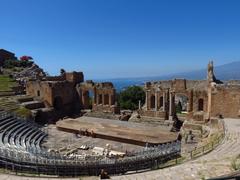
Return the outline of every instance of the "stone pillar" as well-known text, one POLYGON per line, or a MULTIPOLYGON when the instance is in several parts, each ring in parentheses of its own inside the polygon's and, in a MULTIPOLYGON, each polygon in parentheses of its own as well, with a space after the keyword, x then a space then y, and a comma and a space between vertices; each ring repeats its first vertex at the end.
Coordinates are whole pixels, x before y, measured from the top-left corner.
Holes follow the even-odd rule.
POLYGON ((102 105, 105 105, 105 94, 103 92, 102 97, 102 105))
POLYGON ((163 111, 167 110, 166 109, 165 104, 166 106, 165 99, 165 92, 163 92, 163 111))
POLYGON ((97 106, 99 103, 99 96, 100 95, 96 94, 96 102, 97 106))
POLYGON ((172 111, 173 105, 172 102, 173 104, 172 96, 172 92, 169 92, 169 120, 172 120, 172 111))
POLYGON ((93 104, 97 104, 97 99, 98 97, 97 96, 96 89, 93 89, 93 97, 94 101, 93 104))
POLYGON ((111 105, 115 105, 115 94, 113 95, 111 95, 111 105))
POLYGON ((211 109, 212 95, 212 87, 211 83, 209 83, 208 88, 208 102, 207 115, 207 119, 210 120, 211 116, 211 109))
POLYGON ((139 100, 139 102, 138 106, 139 106, 138 108, 140 111, 141 107, 141 100, 139 100))
POLYGON ((173 92, 172 97, 172 116, 176 113, 176 109, 175 100, 175 92, 173 92))
POLYGON ((158 109, 158 92, 156 90, 155 95, 155 111, 159 110, 158 109))
POLYGON ((109 96, 109 105, 113 105, 113 95, 111 93, 109 96))
POLYGON ((193 91, 192 90, 189 92, 188 99, 187 112, 192 112, 193 110, 193 91))
POLYGON ((145 102, 147 106, 147 110, 151 109, 150 108, 149 99, 149 90, 146 90, 146 98, 145 102))

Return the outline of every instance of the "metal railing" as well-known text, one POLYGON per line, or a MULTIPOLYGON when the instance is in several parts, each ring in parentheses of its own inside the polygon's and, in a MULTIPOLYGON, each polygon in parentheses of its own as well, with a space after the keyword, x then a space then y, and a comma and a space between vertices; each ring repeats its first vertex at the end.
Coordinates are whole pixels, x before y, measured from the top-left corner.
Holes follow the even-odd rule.
MULTIPOLYGON (((124 173, 128 171, 136 171, 146 169, 152 169, 157 167, 164 162, 175 157, 180 155, 181 151, 181 142, 177 141, 167 143, 163 144, 153 147, 148 147, 138 151, 127 153, 125 157, 121 158, 114 158, 103 156, 87 156, 83 158, 78 159, 78 158, 63 156, 59 154, 53 153, 49 153, 46 149, 40 148, 40 149, 33 146, 27 146, 25 149, 7 145, 0 146, 0 166, 4 169, 17 173, 41 174, 63 176, 95 175, 97 175, 100 173, 101 169, 105 169, 109 174, 117 174, 124 173)), ((17 119, 16 116, 7 112, 1 111, 0 114, 0 120, 11 116, 17 119)))
POLYGON ((161 164, 158 168, 163 168, 180 164, 202 156, 212 151, 222 143, 225 137, 227 128, 226 130, 225 122, 221 119, 219 119, 221 127, 218 129, 218 133, 214 135, 216 136, 209 141, 209 142, 192 150, 181 154, 181 157, 177 157, 165 163, 161 164))
MULTIPOLYGON (((0 165, 4 170, 6 172, 10 171, 17 174, 40 175, 69 176, 92 175, 99 175, 99 174, 103 168, 110 174, 123 174, 129 171, 135 171, 162 168, 182 163, 205 154, 211 151, 222 142, 222 140, 225 135, 224 122, 222 121, 223 130, 221 131, 219 135, 210 142, 202 146, 181 156, 181 141, 174 141, 153 147, 148 147, 138 151, 127 153, 125 157, 121 158, 112 158, 104 156, 87 156, 82 159, 66 157, 55 153, 50 153, 44 149, 39 149, 32 147, 28 147, 24 150, 20 150, 16 148, 4 146, 0 147, 0 165)), ((4 116, 9 116, 9 113, 0 112, 0 118, 4 118, 4 116)))

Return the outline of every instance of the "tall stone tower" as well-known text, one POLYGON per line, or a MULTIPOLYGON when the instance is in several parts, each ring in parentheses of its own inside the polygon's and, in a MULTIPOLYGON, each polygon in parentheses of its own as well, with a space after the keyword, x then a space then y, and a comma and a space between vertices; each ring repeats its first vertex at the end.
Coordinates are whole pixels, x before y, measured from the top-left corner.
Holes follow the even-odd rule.
POLYGON ((213 90, 217 83, 222 83, 221 81, 217 80, 214 74, 214 70, 213 61, 210 61, 208 65, 207 73, 208 89, 208 101, 207 116, 206 118, 209 120, 211 119, 211 115, 212 103, 212 96, 213 90))
POLYGON ((212 69, 214 69, 213 65, 213 61, 210 61, 208 65, 207 77, 208 83, 214 82, 216 79, 214 75, 214 70, 212 69))

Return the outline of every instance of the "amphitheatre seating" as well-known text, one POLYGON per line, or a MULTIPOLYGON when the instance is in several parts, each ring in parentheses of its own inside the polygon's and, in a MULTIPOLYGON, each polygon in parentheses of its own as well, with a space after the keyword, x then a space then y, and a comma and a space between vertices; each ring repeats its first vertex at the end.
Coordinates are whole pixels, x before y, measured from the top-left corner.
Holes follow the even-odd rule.
POLYGON ((31 148, 41 150, 40 144, 47 135, 39 129, 37 125, 15 117, 11 114, 7 113, 0 109, 0 145, 13 148, 20 150, 27 150, 27 148, 31 148))
POLYGON ((0 132, 2 132, 0 135, 0 141, 4 143, 2 144, 5 144, 5 141, 3 141, 7 138, 8 140, 8 135, 9 131, 12 131, 10 130, 17 126, 21 125, 21 122, 14 121, 16 122, 13 123, 9 126, 4 129, 2 129, 4 130, 0 132))
POLYGON ((25 129, 25 124, 23 123, 19 124, 18 126, 16 126, 9 131, 8 134, 9 132, 8 136, 5 136, 4 142, 6 142, 7 140, 8 145, 14 145, 14 141, 13 141, 16 136, 16 134, 17 134, 21 131, 22 131, 24 127, 25 129))
POLYGON ((115 159, 106 159, 105 157, 89 156, 86 160, 73 157, 63 156, 57 153, 51 153, 41 147, 41 143, 47 135, 45 132, 41 131, 38 125, 16 117, 12 114, 6 113, 0 109, 0 166, 16 171, 16 173, 20 171, 40 174, 68 176, 85 175, 96 175, 104 167, 109 167, 109 171, 113 173, 124 173, 129 170, 130 171, 146 168, 149 168, 153 161, 157 159, 162 162, 170 155, 174 157, 180 153, 181 147, 180 142, 172 142, 159 145, 155 147, 150 147, 139 151, 133 152, 130 156, 128 155, 122 159, 117 160, 115 159), (136 163, 142 165, 136 167, 136 163), (128 167, 125 167, 127 163, 128 167))

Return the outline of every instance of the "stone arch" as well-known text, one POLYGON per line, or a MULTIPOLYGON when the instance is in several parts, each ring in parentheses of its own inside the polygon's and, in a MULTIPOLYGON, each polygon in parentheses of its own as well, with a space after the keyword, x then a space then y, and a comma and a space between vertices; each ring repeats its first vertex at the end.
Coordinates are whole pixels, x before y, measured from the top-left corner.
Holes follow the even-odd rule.
POLYGON ((203 111, 204 109, 204 102, 203 98, 200 98, 198 101, 198 111, 203 111))
POLYGON ((53 107, 57 110, 62 110, 63 106, 63 101, 61 97, 60 96, 56 96, 54 99, 53 107))
POLYGON ((178 107, 180 103, 181 107, 181 111, 187 111, 188 109, 189 99, 189 95, 186 93, 175 93, 175 103, 176 107, 178 107))
POLYGON ((153 109, 155 108, 155 96, 153 95, 151 95, 150 102, 150 108, 153 109))

